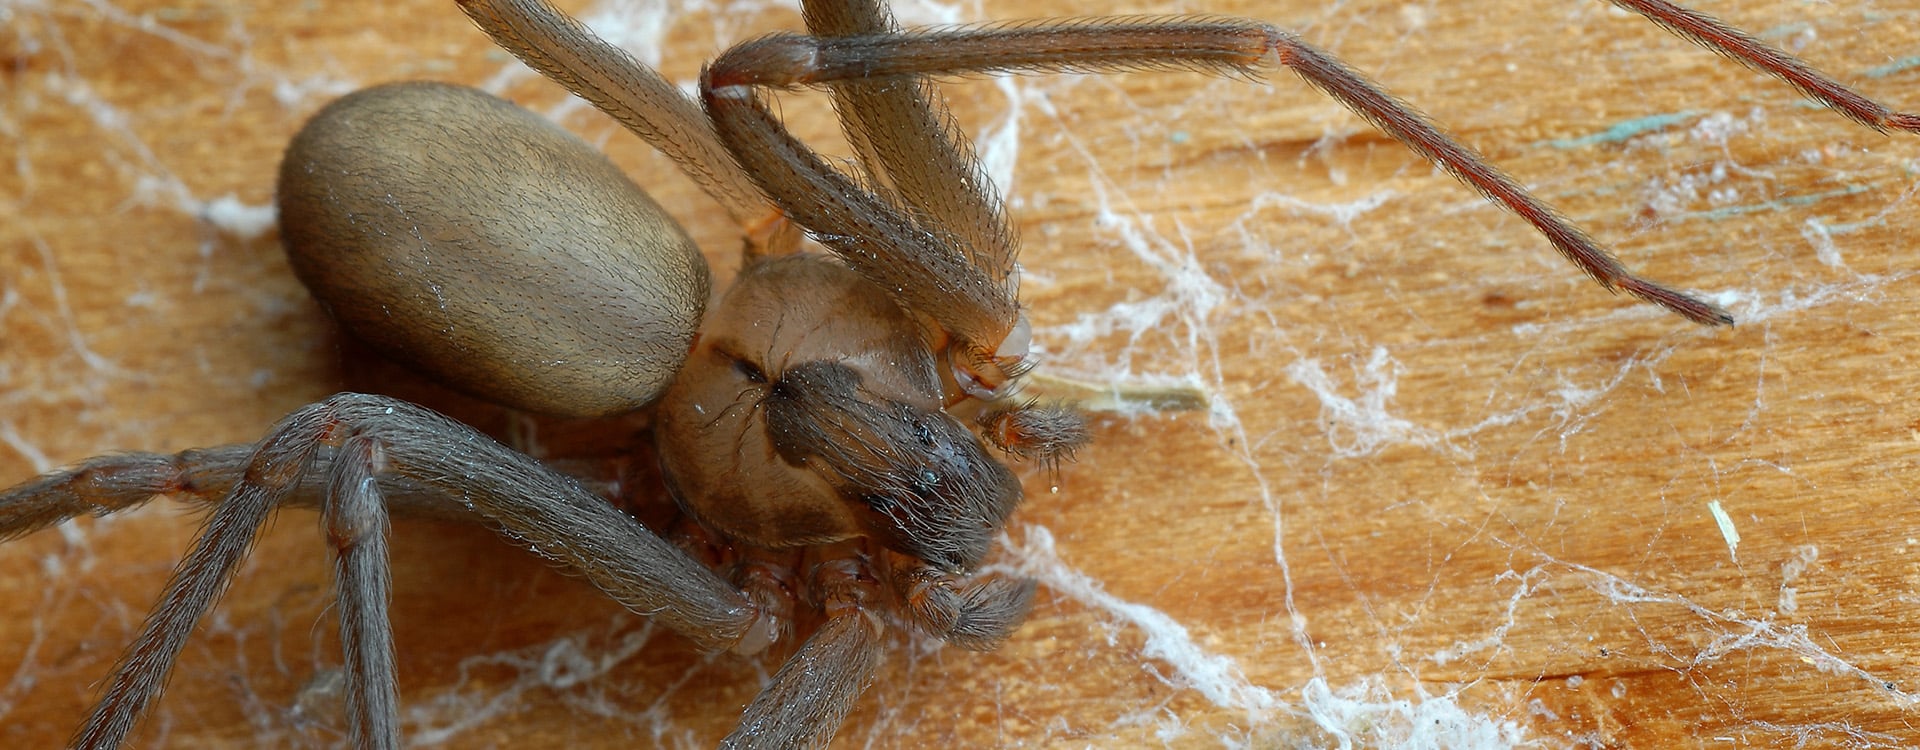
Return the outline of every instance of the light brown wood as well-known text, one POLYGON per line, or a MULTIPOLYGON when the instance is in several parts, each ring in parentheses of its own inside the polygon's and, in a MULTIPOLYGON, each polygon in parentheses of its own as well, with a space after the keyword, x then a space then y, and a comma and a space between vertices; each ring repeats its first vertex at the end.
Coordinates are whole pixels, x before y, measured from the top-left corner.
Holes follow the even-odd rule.
MULTIPOLYGON (((970 82, 952 89, 967 130, 1006 133, 987 153, 1011 158, 1013 209, 1025 241, 1023 292, 1051 370, 1091 380, 1197 383, 1214 398, 1214 411, 1099 418, 1095 443, 1053 481, 1032 471, 1004 562, 1044 577, 1033 618, 1004 649, 987 655, 900 641, 842 737, 852 746, 1271 746, 1332 739, 1307 710, 1366 744, 1395 745, 1406 733, 1613 747, 1882 747, 1913 743, 1920 632, 1910 615, 1920 584, 1920 413, 1915 412, 1919 138, 1878 135, 1802 103, 1788 90, 1596 2, 1414 4, 1272 0, 1097 9, 1244 13, 1296 28, 1412 100, 1614 246, 1631 267, 1722 301, 1741 323, 1707 331, 1595 289, 1526 229, 1284 73, 1260 84, 1179 74, 970 82)), ((351 87, 410 77, 493 85, 540 111, 561 106, 557 88, 515 70, 448 2, 32 5, 8 9, 0 218, 0 485, 111 449, 167 450, 256 439, 281 414, 344 386, 337 337, 289 273, 271 234, 242 240, 197 216, 208 202, 267 206, 279 150, 307 114, 351 87)), ((703 746, 717 741, 774 664, 702 655, 479 530, 404 522, 394 528, 396 624, 408 736, 447 747, 703 746)), ((0 545, 0 746, 53 747, 74 728, 195 529, 177 503, 0 545)), ((313 683, 337 664, 326 554, 312 515, 287 513, 261 542, 228 597, 189 646, 164 700, 135 735, 142 748, 338 745, 337 699, 313 683)), ((1920 17, 1910 4, 1746 2, 1703 5, 1894 105, 1920 109, 1920 17)), ((605 118, 575 111, 562 118, 650 185, 724 269, 739 244, 717 208, 605 118)), ((686 81, 719 46, 796 21, 790 10, 698 7, 663 14, 667 75, 686 81)), ((1045 0, 962 8, 952 20, 1088 12, 1045 0)), ((820 106, 787 101, 804 137, 833 140, 820 106)))

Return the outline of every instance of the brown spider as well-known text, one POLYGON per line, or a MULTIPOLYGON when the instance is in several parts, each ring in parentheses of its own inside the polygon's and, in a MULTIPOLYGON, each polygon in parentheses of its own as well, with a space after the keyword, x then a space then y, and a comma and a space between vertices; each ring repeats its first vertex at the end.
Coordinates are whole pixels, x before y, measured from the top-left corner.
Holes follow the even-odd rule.
MULTIPOLYGON (((977 597, 977 607, 938 608, 907 618, 932 633, 980 646, 991 646, 1017 619, 1023 605, 1023 589, 1003 579, 963 580, 945 576, 970 570, 985 548, 985 531, 999 525, 1019 489, 993 473, 999 468, 991 460, 977 460, 966 448, 969 439, 957 433, 943 436, 937 416, 906 416, 906 414, 941 414, 940 402, 959 403, 971 398, 989 402, 1005 392, 1002 384, 1017 374, 1022 359, 1019 336, 1005 336, 1018 328, 1018 312, 1006 290, 1010 278, 1010 249, 976 249, 994 246, 998 229, 969 232, 979 226, 995 226, 981 211, 995 211, 991 200, 958 188, 975 180, 938 178, 923 188, 910 187, 910 177, 920 175, 920 165, 940 165, 950 149, 889 142, 897 133, 913 138, 932 129, 900 129, 899 118, 851 127, 854 140, 865 140, 876 184, 892 184, 897 200, 929 212, 922 226, 937 226, 934 230, 889 230, 894 212, 887 205, 838 205, 829 201, 810 201, 814 196, 844 196, 859 204, 866 194, 840 184, 829 184, 828 188, 793 188, 803 178, 831 181, 826 171, 815 170, 794 178, 769 177, 804 159, 804 152, 792 152, 782 159, 763 159, 781 149, 778 142, 744 146, 756 138, 779 136, 777 123, 764 123, 756 128, 753 111, 718 119, 728 147, 788 215, 850 255, 849 263, 859 268, 867 243, 878 235, 900 239, 877 247, 876 254, 923 241, 929 234, 938 241, 945 233, 978 235, 962 239, 958 250, 970 263, 952 263, 954 255, 941 255, 940 249, 886 256, 884 262, 869 266, 870 276, 887 280, 887 288, 899 290, 899 303, 923 317, 929 340, 944 344, 925 354, 925 362, 944 354, 946 366, 913 371, 897 394, 881 403, 888 410, 854 421, 852 430, 834 422, 867 408, 850 394, 869 392, 885 373, 852 378, 843 368, 827 367, 823 371, 796 366, 790 369, 779 357, 752 358, 764 353, 801 350, 801 344, 754 341, 745 332, 794 312, 751 314, 732 322, 733 328, 713 328, 699 340, 692 359, 705 357, 721 371, 772 392, 765 405, 793 395, 793 409, 802 410, 805 418, 763 406, 768 422, 779 422, 778 435, 805 434, 822 426, 837 426, 837 434, 823 434, 792 444, 774 438, 772 450, 795 466, 823 460, 833 467, 828 482, 835 496, 858 497, 854 512, 829 520, 818 518, 818 509, 804 503, 798 518, 782 518, 773 522, 752 516, 732 516, 737 510, 717 510, 700 500, 703 495, 746 495, 795 481, 767 477, 744 482, 738 490, 720 488, 728 478, 705 478, 701 472, 715 456, 738 447, 733 440, 727 448, 706 450, 700 458, 676 458, 675 450, 702 437, 671 416, 662 417, 662 431, 688 430, 685 439, 667 439, 666 463, 686 505, 711 530, 732 541, 758 541, 760 547, 787 547, 793 543, 825 543, 824 563, 794 567, 787 556, 758 556, 758 552, 719 549, 713 555, 734 562, 735 582, 756 599, 748 615, 731 591, 712 589, 712 579, 679 563, 676 554, 648 541, 644 531, 632 531, 624 543, 608 543, 588 531, 620 526, 620 517, 590 503, 569 504, 580 512, 593 512, 597 518, 591 525, 568 521, 564 531, 549 536, 533 526, 563 504, 535 504, 521 508, 480 508, 486 501, 511 501, 534 492, 536 483, 545 483, 547 475, 527 463, 481 441, 471 441, 462 427, 437 422, 432 414, 409 414, 409 407, 391 401, 365 401, 363 397, 343 397, 289 418, 275 435, 300 438, 283 443, 270 439, 252 461, 264 488, 273 486, 275 474, 287 471, 280 460, 280 448, 293 455, 323 442, 331 426, 308 427, 317 416, 366 427, 362 435, 350 430, 336 439, 342 452, 328 458, 336 486, 364 491, 344 491, 338 497, 363 499, 376 487, 369 477, 353 474, 391 462, 395 476, 381 476, 393 485, 377 485, 403 514, 459 516, 470 509, 488 517, 533 547, 555 555, 562 563, 618 596, 623 595, 638 611, 670 606, 660 620, 676 623, 676 613, 719 621, 679 621, 674 627, 705 646, 760 646, 785 618, 770 618, 769 614, 791 605, 791 599, 775 596, 794 582, 790 578, 809 567, 819 577, 806 586, 829 617, 816 639, 829 650, 850 650, 854 656, 873 656, 865 641, 875 636, 866 627, 877 627, 856 605, 851 611, 842 608, 870 600, 894 597, 893 604, 918 602, 918 593, 957 590, 977 597), (923 444, 932 449, 906 459, 957 451, 959 463, 949 473, 940 465, 872 463, 873 458, 898 458, 887 451, 847 454, 848 445, 860 445, 865 434, 884 435, 881 445, 923 444), (953 527, 952 524, 916 524, 917 517, 901 509, 918 505, 893 503, 893 497, 921 497, 958 504, 954 510, 968 523, 953 527), (924 487, 901 487, 898 476, 925 476, 925 483, 941 485, 966 478, 991 478, 988 488, 960 495, 960 501, 924 487), (614 562, 612 570, 597 568, 600 554, 619 556, 655 549, 647 559, 614 562), (482 473, 492 469, 513 474, 501 489, 481 489, 482 473), (857 551, 830 549, 850 534, 877 542, 857 551), (473 495, 481 501, 467 508, 448 508, 447 498, 473 495), (456 478, 441 490, 408 482, 456 478), (945 265, 915 268, 920 259, 947 257, 945 265), (700 604, 689 591, 707 587, 698 594, 720 604, 700 604), (962 280, 972 270, 985 269, 985 280, 962 280), (652 590, 647 574, 671 584, 652 590), (929 379, 951 375, 939 392, 929 379), (885 272, 904 269, 904 277, 890 281, 885 272), (968 614, 979 614, 984 625, 970 625, 968 614), (881 572, 898 572, 890 579, 865 566, 873 563, 881 572), (954 206, 946 220, 934 207, 954 206), (468 451, 480 451, 485 460, 467 460, 468 451), (904 155, 889 155, 891 146, 906 148, 904 155), (824 412, 809 412, 821 404, 836 405, 824 412), (799 395, 780 393, 781 387, 799 389, 799 395), (568 549, 568 545, 593 545, 592 550, 568 549), (901 410, 918 400, 918 410, 901 410), (899 434, 887 434, 887 428, 903 428, 899 434), (772 368, 785 370, 785 376, 774 376, 772 368), (390 420, 395 411, 407 417, 390 420), (860 233, 846 227, 860 226, 860 233), (799 539, 786 536, 801 532, 799 539)), ((326 203, 333 189, 348 196, 349 210, 315 209, 315 215, 297 220, 298 211, 286 211, 288 242, 296 248, 296 263, 319 296, 348 327, 387 352, 446 380, 527 409, 583 413, 623 410, 652 400, 659 384, 651 384, 612 404, 588 403, 604 392, 592 388, 604 386, 607 378, 629 378, 619 369, 618 377, 596 375, 581 383, 580 370, 553 370, 559 380, 533 380, 538 366, 512 366, 502 362, 519 352, 509 349, 505 355, 477 357, 471 354, 489 341, 546 340, 558 326, 546 322, 531 332, 517 329, 518 319, 463 313, 428 327, 418 317, 398 327, 392 340, 381 340, 389 331, 381 327, 390 311, 415 305, 415 315, 428 315, 432 310, 399 294, 386 307, 373 307, 366 300, 376 280, 326 278, 326 273, 368 270, 357 262, 346 265, 308 255, 317 249, 299 250, 338 241, 366 223, 359 212, 360 199, 383 198, 395 189, 375 186, 321 186, 305 203, 326 203), (446 327, 464 320, 498 320, 508 327, 462 344, 458 354, 429 351, 443 341, 446 327), (554 393, 564 393, 557 401, 542 401, 554 393), (355 315, 372 315, 355 321, 355 315)), ((1600 280, 1703 322, 1722 322, 1725 314, 1616 269, 1597 251, 1538 207, 1530 206, 1516 187, 1484 172, 1473 160, 1450 151, 1450 146, 1395 109, 1372 109, 1371 118, 1410 137, 1459 174, 1475 175, 1477 187, 1520 204, 1519 211, 1600 280)), ((30 490, 6 494, 10 511, 31 510, 31 516, 8 516, 7 530, 17 534, 88 509, 98 511, 144 500, 159 489, 184 489, 176 477, 140 474, 143 457, 104 458, 90 467, 113 472, 117 467, 126 472, 107 480, 134 480, 129 487, 115 487, 110 497, 75 491, 87 503, 47 508, 48 501, 58 501, 62 488, 46 493, 30 490)), ((860 682, 860 669, 870 669, 870 661, 836 653, 811 664, 829 664, 828 686, 839 697, 816 703, 787 700, 779 689, 795 689, 795 682, 776 679, 776 689, 764 692, 743 724, 743 730, 768 721, 797 733, 829 733, 860 682), (824 708, 829 717, 804 717, 799 708, 824 708)), ((936 61, 923 69, 908 69, 908 73, 950 73, 982 55, 963 51, 965 42, 981 42, 994 52, 993 67, 1075 67, 1075 64, 1050 53, 1026 64, 1003 55, 1046 45, 1046 41, 1074 35, 1098 35, 1098 40, 1121 38, 1124 25, 1080 25, 1067 30, 1033 35, 1035 29, 1011 27, 943 39, 933 49, 937 54, 958 54, 960 61, 936 61), (1042 41, 1018 40, 1021 35, 1033 35, 1042 41)), ((380 551, 344 555, 344 573, 363 560, 369 567, 361 583, 343 583, 342 616, 348 633, 363 633, 361 637, 349 637, 349 654, 368 657, 348 661, 361 674, 352 684, 393 687, 377 645, 385 628, 378 612, 363 614, 361 608, 377 604, 380 551)), ((509 108, 494 111, 477 98, 440 88, 384 88, 379 94, 367 94, 336 111, 339 118, 379 111, 376 98, 390 98, 401 115, 382 124, 403 121, 405 114, 430 108, 472 107, 464 117, 453 117, 448 123, 502 123, 519 116, 509 108)), ((1257 27, 1215 19, 1182 25, 1159 20, 1149 30, 1152 38, 1179 37, 1179 48, 1187 50, 1188 44, 1235 53, 1236 45, 1258 39, 1257 47, 1274 38, 1257 27)), ((708 105, 716 110, 753 103, 735 81, 760 81, 759 76, 786 72, 792 54, 782 54, 776 45, 770 59, 786 59, 767 70, 743 63, 738 67, 718 62, 708 88, 708 105)), ((793 290, 794 287, 825 295, 839 280, 812 280, 793 287, 793 273, 809 279, 808 273, 852 278, 816 261, 762 261, 754 270, 766 274, 735 288, 733 295, 752 295, 760 278, 781 278, 772 290, 793 290)), ((139 674, 109 686, 109 696, 128 696, 103 702, 111 716, 99 724, 124 732, 137 706, 157 691, 140 686, 139 674)), ((392 740, 392 695, 360 691, 361 700, 355 700, 356 726, 372 729, 367 741, 392 740)), ((201 492, 233 481, 238 451, 211 451, 190 457, 186 474, 207 474, 208 481, 187 481, 201 492)), ((169 602, 156 613, 181 619, 158 629, 166 636, 158 639, 177 646, 205 605, 180 606, 180 598, 206 598, 191 592, 190 585, 169 588, 169 602)), ((679 281, 665 284, 653 294, 691 297, 684 305, 667 309, 673 316, 695 309, 705 294, 694 281, 703 273, 683 250, 684 263, 667 274, 679 281)), ((1306 53, 1322 87, 1331 88, 1344 101, 1371 99, 1371 90, 1345 78, 1338 68, 1306 53)), ((354 539, 376 541, 378 533, 367 534, 378 522, 355 522, 349 510, 332 510, 330 517, 343 550, 355 551, 354 539)), ((400 132, 389 124, 376 127, 371 134, 354 134, 343 146, 297 146, 293 153, 315 153, 309 162, 329 167, 340 154, 384 131, 400 132)), ((741 210, 741 219, 751 222, 756 199, 729 185, 730 175, 711 175, 703 182, 725 202, 741 210)), ((226 515, 245 517, 253 525, 278 501, 256 498, 257 507, 246 513, 247 492, 222 503, 212 526, 220 527, 226 515)), ((894 53, 913 59, 912 38, 887 38, 878 53, 862 52, 856 56, 864 64, 894 53)), ((1121 62, 1111 57, 1085 63, 1090 70, 1167 63, 1167 58, 1125 58, 1128 48, 1120 50, 1121 62)), ((1880 117, 1878 124, 1911 129, 1915 126, 1911 115, 1887 115, 1856 106, 1853 112, 1861 119, 1880 117)), ((674 364, 660 364, 659 358, 639 362, 642 375, 673 376, 674 364)), ((917 339, 906 327, 880 337, 886 347, 917 339)), ((924 102, 908 102, 901 117, 918 117, 938 112, 924 102)), ((845 102, 860 102, 860 96, 887 96, 889 86, 876 86, 876 92, 838 92, 845 102)), ((664 138, 663 148, 696 148, 700 134, 686 138, 664 138)), ((346 242, 346 246, 364 245, 376 255, 398 250, 377 240, 346 242)), ((659 234, 667 231, 662 219, 640 219, 644 227, 635 234, 659 234)), ((832 306, 833 311, 851 309, 857 299, 878 299, 874 293, 847 293, 848 302, 832 306)), ((691 412, 702 412, 707 403, 733 403, 737 397, 720 397, 718 401, 684 401, 691 412)), ((831 353, 845 357, 851 351, 847 342, 859 336, 842 336, 832 346, 831 353)), ((961 156, 956 163, 960 172, 931 169, 935 175, 968 175, 972 167, 961 156)), ((489 276, 509 260, 489 259, 474 278, 489 276)), ((693 165, 724 165, 724 158, 681 156, 693 165)), ((688 527, 683 545, 694 545, 704 537, 699 527, 688 527)), ((244 535, 227 541, 225 557, 244 549, 244 535)), ((44 485, 74 485, 68 473, 45 478, 44 485)), ((542 492, 557 498, 578 494, 562 485, 542 492)), ((779 743, 799 735, 755 735, 756 740, 779 743)), ((438 206, 438 196, 427 196, 419 201, 436 211, 456 211, 438 206)), ((708 326, 727 326, 728 314, 708 315, 708 326)), ((888 111, 882 105, 850 104, 851 111, 888 111)), ((659 275, 634 279, 637 289, 659 283, 659 275)), ((416 225, 439 228, 427 219, 396 224, 403 231, 416 225)), ((302 202, 294 190, 281 190, 288 207, 302 202)), ((922 359, 920 354, 887 352, 891 360, 922 359)), ((1090 48, 1086 38, 1068 38, 1074 51, 1090 48)), ((780 234, 772 234, 769 243, 777 254, 784 249, 780 234)), ((885 330, 889 315, 874 313, 874 327, 885 330)), ((741 57, 768 49, 745 46, 735 49, 741 57)), ((217 575, 200 579, 202 589, 214 589, 217 575)), ((541 271, 541 281, 574 266, 541 271)), ((680 338, 684 342, 691 320, 679 321, 680 338)), ((853 22, 872 25, 882 22, 873 14, 853 22)), ((377 233, 394 234, 394 227, 372 223, 377 233)), ((218 554, 190 555, 190 566, 218 554)), ((1260 58, 1262 52, 1239 50, 1245 60, 1260 58)), ((285 501, 317 503, 315 497, 291 497, 285 501)), ((711 383, 682 373, 680 382, 711 383)), ((686 345, 668 345, 674 360, 686 345)), ((801 330, 818 330, 829 322, 799 326, 801 330)), ((500 303, 497 293, 487 293, 484 303, 500 303)), ((1214 67, 1213 52, 1197 67, 1214 67)), ((518 125, 516 132, 532 132, 538 125, 518 125)), ((1018 418, 1020 410, 1004 410, 999 416, 1018 418)), ((298 170, 283 183, 301 184, 298 170)), ((594 335, 599 321, 581 327, 594 335)), ((434 188, 447 188, 452 181, 432 182, 434 188)), ((800 665, 815 657, 804 649, 800 665)), ((1071 432, 1071 424, 1046 420, 1071 432)), ((356 512, 380 510, 376 502, 356 512)), ((221 543, 207 541, 207 549, 221 549, 221 543)), ((182 581, 196 582, 182 567, 182 581)), ((108 745, 115 736, 110 731, 101 736, 108 745)), ((298 491, 317 491, 315 485, 303 485, 298 491)), ((449 228, 449 241, 461 228, 449 228)), ((287 169, 297 169, 293 154, 287 169)), ((480 159, 480 153, 470 153, 466 159, 480 159)), ((691 123, 685 116, 671 123, 691 123)), ((816 21, 814 32, 826 33, 816 21)), ((1042 446, 1040 454, 1057 450, 1042 446)), ((597 343, 583 343, 591 352, 597 343)), ((556 311, 555 316, 566 316, 570 311, 556 311)), ((732 432, 752 436, 761 432, 732 432)), ((538 12, 536 8, 522 8, 524 12, 538 12)), ((533 48, 549 48, 543 41, 533 48)), ((500 211, 516 211, 504 204, 500 211)), ((781 330, 772 330, 772 336, 781 336, 781 330)), ((530 354, 545 358, 545 351, 530 354)), ((159 671, 145 675, 151 680, 159 671)), ((849 31, 870 31, 870 29, 849 29, 849 31)))

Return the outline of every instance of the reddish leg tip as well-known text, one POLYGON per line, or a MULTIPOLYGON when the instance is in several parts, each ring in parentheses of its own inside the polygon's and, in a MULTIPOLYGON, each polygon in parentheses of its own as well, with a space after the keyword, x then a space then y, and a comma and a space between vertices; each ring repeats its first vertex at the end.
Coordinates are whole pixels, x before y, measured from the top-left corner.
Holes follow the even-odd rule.
POLYGON ((1637 278, 1627 277, 1615 283, 1618 288, 1637 298, 1658 305, 1697 323, 1710 326, 1731 325, 1735 322, 1730 314, 1718 307, 1669 288, 1637 278))

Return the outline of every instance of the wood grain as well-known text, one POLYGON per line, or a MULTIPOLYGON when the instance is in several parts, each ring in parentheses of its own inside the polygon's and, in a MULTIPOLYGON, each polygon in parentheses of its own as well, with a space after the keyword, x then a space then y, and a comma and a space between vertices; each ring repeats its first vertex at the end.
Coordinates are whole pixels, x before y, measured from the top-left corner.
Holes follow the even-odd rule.
MULTIPOLYGON (((1242 13, 1298 29, 1413 101, 1615 247, 1631 267, 1720 300, 1741 323, 1707 331, 1595 289, 1523 227, 1285 74, 1257 83, 1171 74, 964 82, 951 90, 968 131, 1002 134, 984 150, 1010 160, 1012 207, 1025 240, 1023 292, 1051 369, 1088 380, 1196 383, 1214 398, 1212 412, 1102 416, 1093 445, 1055 479, 1033 472, 1003 560, 1045 580, 1032 620, 1003 650, 986 655, 901 641, 841 737, 844 746, 1290 746, 1338 739, 1391 747, 1441 735, 1448 744, 1638 747, 1909 746, 1920 679, 1920 525, 1914 257, 1920 138, 1881 136, 1802 103, 1788 90, 1593 1, 1428 3, 1267 1, 1099 7, 1099 11, 1242 13)), ((489 85, 542 112, 565 108, 557 89, 511 66, 448 2, 40 4, 7 8, 0 138, 13 158, 0 179, 0 485, 112 449, 165 450, 253 440, 286 411, 359 381, 362 369, 288 271, 271 234, 244 239, 204 218, 220 197, 267 206, 279 150, 308 113, 352 87, 411 77, 489 85)), ((395 527, 396 625, 409 739, 449 747, 702 746, 716 742, 774 664, 700 654, 478 530, 405 522, 395 527)), ((0 545, 0 747, 57 747, 73 729, 193 533, 195 519, 166 502, 0 545)), ((339 744, 339 716, 319 678, 337 665, 326 556, 312 516, 289 512, 265 537, 135 738, 141 747, 297 747, 339 744)), ((1920 108, 1920 12, 1901 2, 1810 4, 1750 0, 1701 4, 1895 105, 1920 108)), ((681 81, 724 44, 796 22, 790 9, 676 4, 666 12, 632 5, 625 21, 661 18, 663 69, 681 81)), ((603 117, 569 108, 561 117, 648 184, 724 268, 738 242, 715 206, 603 117)), ((1074 14, 1072 2, 967 4, 952 20, 1074 14)), ((832 143, 831 123, 818 103, 784 103, 802 136, 832 143)), ((938 22, 940 7, 913 6, 908 18, 938 22)))

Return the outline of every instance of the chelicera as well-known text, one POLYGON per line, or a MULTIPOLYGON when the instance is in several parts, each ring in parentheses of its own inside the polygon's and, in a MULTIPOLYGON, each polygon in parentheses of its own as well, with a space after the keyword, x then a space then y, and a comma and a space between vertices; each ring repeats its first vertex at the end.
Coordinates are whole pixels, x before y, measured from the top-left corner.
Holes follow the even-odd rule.
MULTIPOLYGON (((339 597, 354 744, 384 748, 400 743, 387 619, 384 526, 388 515, 479 520, 706 648, 753 652, 805 640, 747 711, 730 743, 782 747, 828 740, 876 666, 881 628, 898 623, 970 648, 991 648, 1020 624, 1032 584, 975 571, 1022 492, 996 450, 1048 461, 1069 453, 1085 436, 1073 411, 1024 404, 1016 386, 1031 360, 1017 295, 1014 239, 964 140, 953 131, 928 77, 976 72, 1108 71, 1166 67, 1249 74, 1270 63, 1289 68, 1531 223, 1596 281, 1709 325, 1731 322, 1714 306, 1627 272, 1593 241, 1464 147, 1330 57, 1263 23, 1233 19, 1108 19, 897 32, 879 4, 806 2, 809 35, 775 35, 732 48, 704 73, 698 103, 539 2, 474 2, 462 6, 497 41, 669 154, 748 230, 747 270, 711 311, 705 262, 669 219, 590 149, 523 111, 470 89, 407 83, 359 92, 324 109, 290 147, 279 182, 283 235, 298 273, 344 328, 382 352, 461 390, 516 408, 585 418, 651 408, 667 483, 685 519, 662 529, 643 526, 569 477, 419 406, 380 396, 345 393, 291 414, 258 444, 163 455, 114 455, 36 479, 0 495, 0 534, 22 535, 84 512, 111 512, 168 492, 220 498, 214 513, 74 743, 84 747, 117 747, 160 688, 174 658, 267 517, 283 504, 318 507, 339 560, 339 597), (767 108, 766 90, 810 85, 832 90, 865 172, 852 178, 789 137, 767 108), (835 256, 801 253, 798 226, 835 256)), ((1771 73, 1872 128, 1920 130, 1920 117, 1888 111, 1738 32, 1661 2, 1618 1, 1681 34, 1771 73)))

